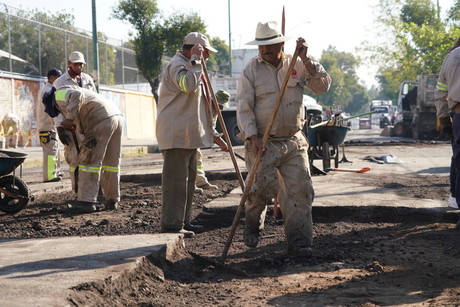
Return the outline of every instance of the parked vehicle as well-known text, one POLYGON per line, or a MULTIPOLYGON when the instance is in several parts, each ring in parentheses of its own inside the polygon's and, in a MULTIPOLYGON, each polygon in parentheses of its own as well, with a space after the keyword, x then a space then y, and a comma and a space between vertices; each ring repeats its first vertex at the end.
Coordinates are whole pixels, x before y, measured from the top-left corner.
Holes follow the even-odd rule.
POLYGON ((423 74, 417 77, 417 81, 404 81, 401 83, 398 95, 398 117, 392 133, 396 136, 411 137, 415 139, 433 139, 439 136, 437 129, 437 123, 435 103, 435 98, 434 94, 438 77, 438 74, 423 74))

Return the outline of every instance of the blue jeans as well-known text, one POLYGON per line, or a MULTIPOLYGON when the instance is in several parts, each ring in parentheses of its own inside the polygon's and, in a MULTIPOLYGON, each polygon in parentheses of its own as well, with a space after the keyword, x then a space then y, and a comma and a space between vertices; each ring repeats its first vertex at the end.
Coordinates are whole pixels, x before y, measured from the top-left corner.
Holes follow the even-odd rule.
POLYGON ((453 116, 453 124, 452 122, 453 130, 453 138, 452 147, 453 153, 452 162, 454 165, 455 174, 454 195, 452 195, 456 198, 458 206, 460 203, 460 147, 460 114, 455 113, 453 116))

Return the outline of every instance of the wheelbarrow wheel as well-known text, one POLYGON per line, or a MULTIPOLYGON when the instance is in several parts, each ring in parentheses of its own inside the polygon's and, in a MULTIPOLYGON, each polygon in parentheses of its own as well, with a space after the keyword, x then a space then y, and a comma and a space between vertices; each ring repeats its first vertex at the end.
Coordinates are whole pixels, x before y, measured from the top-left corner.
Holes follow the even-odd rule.
POLYGON ((19 212, 26 207, 29 201, 29 191, 27 186, 25 182, 21 179, 17 177, 13 176, 6 176, 0 178, 0 187, 8 192, 19 196, 17 199, 0 190, 0 210, 8 214, 14 214, 19 212))
POLYGON ((331 157, 330 146, 328 142, 323 142, 322 145, 322 152, 323 168, 324 170, 330 168, 331 166, 331 161, 330 163, 331 157))

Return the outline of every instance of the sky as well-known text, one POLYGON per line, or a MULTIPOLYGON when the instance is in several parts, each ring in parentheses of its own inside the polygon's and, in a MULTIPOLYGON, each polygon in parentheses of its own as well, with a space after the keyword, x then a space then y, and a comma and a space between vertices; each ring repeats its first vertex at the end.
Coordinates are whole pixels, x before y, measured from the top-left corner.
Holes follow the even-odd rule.
MULTIPOLYGON (((309 54, 318 59, 323 51, 333 45, 339 52, 348 52, 357 55, 356 48, 362 45, 364 41, 377 42, 379 38, 375 36, 373 29, 375 25, 375 16, 373 7, 377 4, 379 0, 326 0, 318 1, 278 0, 230 0, 230 25, 232 41, 232 49, 255 48, 244 44, 254 39, 257 22, 273 20, 281 22, 282 9, 284 5, 286 21, 286 35, 294 37, 284 45, 286 52, 293 53, 295 46, 295 38, 304 37, 309 45, 309 54)), ((229 25, 228 14, 229 0, 157 0, 159 9, 167 16, 176 11, 188 12, 193 11, 198 13, 206 23, 209 36, 213 38, 218 37, 229 43, 229 25)), ((37 9, 53 13, 64 10, 75 15, 75 26, 87 30, 92 30, 92 0, 68 1, 28 0, 0 0, 0 3, 27 10, 37 9)), ((96 0, 97 30, 104 33, 111 38, 127 40, 132 29, 129 24, 110 17, 113 8, 119 2, 116 0, 96 0)), ((362 81, 369 87, 376 83, 374 76, 376 67, 364 66, 358 69, 358 74, 362 81)), ((454 0, 440 0, 440 5, 443 10, 450 8, 454 0)))

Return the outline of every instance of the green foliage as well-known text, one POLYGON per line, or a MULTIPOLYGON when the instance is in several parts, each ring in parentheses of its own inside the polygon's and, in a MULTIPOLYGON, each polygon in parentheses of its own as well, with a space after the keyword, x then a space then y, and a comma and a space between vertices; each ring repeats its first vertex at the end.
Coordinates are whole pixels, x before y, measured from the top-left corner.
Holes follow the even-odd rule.
MULTIPOLYGON (((67 60, 65 52, 69 53, 74 50, 78 50, 92 55, 92 44, 87 42, 93 39, 85 33, 81 33, 74 25, 74 16, 65 12, 54 14, 47 12, 35 10, 30 12, 20 10, 13 15, 0 13, 0 49, 8 52, 8 23, 10 23, 11 47, 11 53, 27 61, 27 64, 13 60, 13 71, 26 74, 33 75, 45 76, 50 68, 57 68, 65 72, 67 66, 67 60), (59 29, 64 29, 68 32, 65 32, 59 29)), ((105 56, 101 57, 100 70, 105 72, 101 77, 101 81, 105 84, 113 84, 114 77, 113 70, 115 65, 113 48, 105 46, 101 46, 100 50, 105 56)), ((9 59, 2 58, 0 61, 0 69, 9 71, 9 59)), ((86 69, 94 67, 92 56, 86 59, 88 64, 86 69)), ((98 33, 99 40, 105 41, 106 39, 102 33, 98 33)))
POLYGON ((423 73, 435 73, 439 71, 444 57, 460 36, 460 30, 452 25, 460 4, 458 0, 450 11, 449 19, 445 21, 440 20, 439 8, 430 0, 381 0, 377 9, 379 13, 378 20, 383 27, 378 35, 388 38, 386 46, 375 46, 371 48, 374 60, 378 59, 381 64, 379 68, 378 78, 381 90, 380 96, 384 96, 384 99, 395 99, 401 82, 405 80, 415 80, 417 76, 423 73))
POLYGON ((215 71, 220 75, 229 75, 229 46, 223 40, 218 37, 211 38, 211 44, 214 48, 218 50, 218 53, 213 54, 209 62, 213 65, 208 69, 215 71))
POLYGON ((406 4, 402 7, 400 16, 402 23, 412 23, 421 26, 425 24, 432 24, 430 25, 440 24, 437 14, 437 10, 434 5, 430 0, 407 0, 406 4))
POLYGON ((165 48, 165 55, 171 57, 175 54, 177 50, 181 50, 183 43, 183 39, 188 33, 193 32, 198 32, 206 34, 206 26, 204 22, 198 14, 194 12, 186 13, 179 12, 175 12, 165 20, 163 26, 159 27, 163 33, 163 36, 165 48))
MULTIPOLYGON (((182 49, 183 39, 189 32, 197 32, 206 33, 206 26, 202 18, 196 12, 176 12, 168 17, 162 16, 158 9, 156 0, 121 0, 118 6, 114 8, 112 15, 118 19, 127 21, 135 28, 136 32, 133 39, 136 56, 136 63, 142 75, 150 84, 152 88, 152 92, 156 100, 158 99, 158 93, 159 77, 162 67, 164 57, 172 57, 177 51, 182 49)), ((211 56, 209 60, 209 66, 211 71, 218 69, 220 58, 211 56)), ((219 50, 225 50, 220 41, 216 41, 215 48, 219 50)))
POLYGON ((153 21, 158 17, 159 11, 156 0, 120 0, 116 8, 113 9, 112 14, 113 17, 120 20, 124 20, 128 22, 140 33, 146 31, 148 31, 151 26, 153 21))
POLYGON ((356 74, 356 68, 360 63, 359 59, 355 58, 351 53, 341 52, 337 51, 335 47, 329 46, 327 50, 323 51, 320 62, 324 67, 331 77, 332 81, 331 88, 327 93, 320 95, 310 95, 314 97, 326 107, 331 107, 335 110, 342 110, 349 113, 359 113, 362 109, 366 109, 369 99, 365 87, 358 82, 358 78, 356 74))

